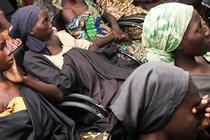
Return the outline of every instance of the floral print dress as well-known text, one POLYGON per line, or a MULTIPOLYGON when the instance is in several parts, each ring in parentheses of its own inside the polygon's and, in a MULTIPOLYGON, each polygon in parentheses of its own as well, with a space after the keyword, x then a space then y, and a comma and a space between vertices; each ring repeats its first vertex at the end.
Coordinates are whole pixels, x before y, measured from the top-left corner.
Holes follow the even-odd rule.
MULTIPOLYGON (((69 21, 66 25, 67 30, 68 30, 71 35, 78 39, 88 39, 93 40, 104 37, 104 36, 108 35, 111 30, 111 29, 102 19, 102 15, 104 11, 103 9, 96 4, 89 1, 90 0, 85 0, 85 4, 88 6, 88 10, 83 14, 79 16, 76 16, 69 21)), ((132 57, 140 62, 138 63, 143 63, 147 62, 145 55, 146 53, 145 48, 142 44, 142 43, 141 39, 130 42, 131 43, 121 41, 120 43, 118 42, 115 44, 119 46, 119 47, 120 52, 124 52, 118 56, 129 61, 132 61, 131 56, 132 57), (126 56, 129 55, 130 57, 126 56), (128 54, 126 55, 123 54, 128 54)))

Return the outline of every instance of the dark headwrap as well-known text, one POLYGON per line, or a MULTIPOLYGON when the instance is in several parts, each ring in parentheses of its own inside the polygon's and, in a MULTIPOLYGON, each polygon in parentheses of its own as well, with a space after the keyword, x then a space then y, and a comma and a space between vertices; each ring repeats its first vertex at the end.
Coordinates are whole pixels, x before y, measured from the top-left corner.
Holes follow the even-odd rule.
POLYGON ((185 96, 187 92, 189 85, 189 74, 183 70, 170 64, 168 64, 161 62, 151 62, 141 66, 134 71, 124 83, 119 90, 117 94, 118 96, 116 100, 111 107, 112 111, 118 119, 119 119, 129 135, 146 134, 157 130, 161 128, 166 125, 174 113, 185 96))
POLYGON ((12 27, 10 31, 9 30, 9 35, 14 38, 20 38, 26 45, 28 47, 33 50, 37 52, 45 52, 49 53, 49 51, 48 52, 45 50, 49 50, 46 48, 46 44, 48 44, 44 41, 39 40, 32 36, 30 34, 38 16, 41 9, 40 8, 40 7, 34 5, 30 5, 19 9, 12 15, 12 19, 11 21, 12 27))

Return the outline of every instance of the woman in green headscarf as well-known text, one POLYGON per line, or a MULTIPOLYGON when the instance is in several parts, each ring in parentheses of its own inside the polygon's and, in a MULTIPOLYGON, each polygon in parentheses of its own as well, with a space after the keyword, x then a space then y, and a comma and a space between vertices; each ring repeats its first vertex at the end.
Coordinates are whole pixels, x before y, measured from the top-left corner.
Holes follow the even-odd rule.
POLYGON ((142 40, 147 49, 147 58, 149 62, 154 61, 161 61, 173 64, 185 70, 190 72, 194 81, 198 87, 201 94, 201 96, 205 94, 210 95, 210 88, 208 84, 207 84, 210 79, 210 67, 209 63, 203 56, 209 51, 210 43, 210 33, 209 28, 205 27, 202 23, 202 21, 197 11, 191 6, 179 3, 167 3, 155 7, 151 9, 145 19, 143 29, 142 40))
POLYGON ((164 4, 157 6, 154 8, 152 8, 146 17, 143 28, 143 35, 142 33, 143 38, 142 40, 145 46, 147 46, 147 52, 148 50, 147 57, 148 61, 164 61, 168 63, 174 63, 173 56, 173 51, 178 48, 182 40, 192 17, 193 13, 193 7, 188 5, 177 3, 167 3, 169 4, 164 4))

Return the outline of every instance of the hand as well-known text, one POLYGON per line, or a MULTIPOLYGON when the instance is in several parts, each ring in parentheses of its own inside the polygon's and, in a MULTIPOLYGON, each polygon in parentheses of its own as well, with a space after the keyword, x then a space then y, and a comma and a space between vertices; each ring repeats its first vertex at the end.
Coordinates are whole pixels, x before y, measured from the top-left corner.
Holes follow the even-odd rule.
POLYGON ((12 38, 7 42, 7 46, 12 52, 18 48, 22 43, 21 39, 17 38, 16 39, 12 38))
POLYGON ((4 72, 4 76, 10 81, 16 83, 21 83, 23 81, 24 77, 18 69, 16 63, 15 59, 13 59, 13 63, 10 69, 4 72))
POLYGON ((124 33, 125 37, 124 40, 129 43, 133 42, 132 41, 131 37, 129 37, 128 33, 124 33))
POLYGON ((111 33, 113 33, 115 37, 116 40, 121 40, 125 38, 126 38, 126 34, 124 34, 122 30, 120 28, 118 24, 116 24, 112 26, 112 30, 111 33))
POLYGON ((205 129, 206 128, 210 126, 210 99, 207 94, 206 96, 202 97, 200 105, 197 106, 192 109, 192 113, 195 114, 199 114, 203 115, 202 114, 204 115, 203 118, 201 126, 202 125, 201 127, 205 129))

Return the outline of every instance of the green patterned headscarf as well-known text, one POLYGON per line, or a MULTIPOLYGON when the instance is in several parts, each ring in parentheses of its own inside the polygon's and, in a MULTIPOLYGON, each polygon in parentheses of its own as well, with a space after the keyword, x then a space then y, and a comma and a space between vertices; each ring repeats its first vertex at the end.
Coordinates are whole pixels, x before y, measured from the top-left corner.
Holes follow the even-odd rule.
POLYGON ((150 10, 147 15, 145 19, 143 27, 142 40, 144 46, 146 46, 147 50, 147 57, 148 61, 163 61, 165 62, 174 64, 174 61, 173 56, 171 52, 173 51, 179 46, 186 31, 193 14, 193 6, 183 4, 179 3, 165 3, 167 4, 162 4, 155 7, 150 10))

